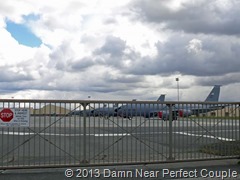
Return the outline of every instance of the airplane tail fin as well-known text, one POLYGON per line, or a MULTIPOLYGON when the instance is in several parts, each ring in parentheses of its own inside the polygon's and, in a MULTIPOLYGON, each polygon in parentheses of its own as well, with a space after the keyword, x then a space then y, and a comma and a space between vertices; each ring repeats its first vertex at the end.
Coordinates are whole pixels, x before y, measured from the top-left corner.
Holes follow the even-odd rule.
POLYGON ((157 101, 164 102, 165 100, 165 94, 161 94, 157 100, 157 101))
POLYGON ((219 85, 215 85, 207 97, 205 101, 206 102, 218 102, 219 99, 220 89, 221 86, 219 85))

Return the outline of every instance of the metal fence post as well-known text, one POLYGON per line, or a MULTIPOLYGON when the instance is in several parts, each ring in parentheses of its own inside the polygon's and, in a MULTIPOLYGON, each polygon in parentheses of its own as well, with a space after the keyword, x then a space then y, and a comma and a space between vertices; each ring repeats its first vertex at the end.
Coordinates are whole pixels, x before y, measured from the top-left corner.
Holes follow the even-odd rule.
MULTIPOLYGON (((238 114, 239 122, 238 124, 239 128, 239 135, 238 139, 240 142, 240 104, 238 104, 238 112, 239 110, 238 114)), ((236 114, 237 114, 237 113, 236 112, 236 114)))
POLYGON ((169 108, 169 156, 167 160, 171 161, 175 159, 173 156, 173 136, 172 127, 173 115, 172 108, 173 104, 167 104, 167 105, 169 108))
POLYGON ((87 158, 86 152, 87 152, 86 150, 87 146, 86 141, 87 143, 86 138, 86 127, 87 129, 86 124, 86 115, 87 117, 86 108, 87 104, 86 102, 82 104, 83 106, 83 158, 82 163, 84 164, 88 163, 87 158))

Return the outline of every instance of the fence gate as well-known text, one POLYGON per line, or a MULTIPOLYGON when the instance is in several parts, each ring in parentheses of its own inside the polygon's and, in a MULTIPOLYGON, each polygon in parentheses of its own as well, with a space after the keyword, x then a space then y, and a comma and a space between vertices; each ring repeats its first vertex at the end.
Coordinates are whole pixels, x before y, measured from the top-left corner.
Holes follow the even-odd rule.
POLYGON ((44 167, 85 166, 119 164, 154 163, 173 161, 177 161, 211 159, 215 159, 239 157, 240 149, 240 132, 239 103, 221 103, 177 102, 137 101, 71 101, 49 100, 12 100, 0 100, 0 169, 44 167))

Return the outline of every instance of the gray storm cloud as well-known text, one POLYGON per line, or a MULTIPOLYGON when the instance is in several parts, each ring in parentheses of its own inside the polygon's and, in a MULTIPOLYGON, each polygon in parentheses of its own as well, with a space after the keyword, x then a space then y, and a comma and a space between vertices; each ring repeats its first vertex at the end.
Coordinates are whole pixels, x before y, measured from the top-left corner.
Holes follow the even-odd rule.
MULTIPOLYGON (((97 5, 89 1, 75 1, 54 3, 49 1, 34 1, 29 4, 25 2, 13 0, 13 4, 3 1, 0 7, 2 13, 0 17, 4 23, 0 23, 0 68, 1 72, 0 81, 2 85, 0 91, 5 93, 19 93, 19 97, 25 97, 25 92, 29 91, 29 97, 37 97, 37 92, 42 92, 41 97, 54 96, 58 97, 65 93, 72 97, 82 98, 89 95, 97 97, 142 97, 146 98, 150 97, 154 99, 162 92, 166 93, 175 91, 176 86, 175 77, 180 77, 181 88, 185 90, 202 86, 211 86, 215 84, 225 85, 239 97, 240 58, 240 22, 239 18, 240 4, 239 0, 200 0, 196 1, 188 0, 130 0, 127 4, 116 7, 114 3, 109 2, 113 8, 109 8, 100 0, 97 5), (21 24, 25 16, 36 14, 40 17, 26 26, 42 40, 43 44, 37 48, 20 46, 7 31, 5 21, 8 19, 21 24)), ((170 94, 170 100, 176 96, 170 94)), ((233 99, 229 94, 226 99, 233 99)))
POLYGON ((170 2, 168 0, 164 0, 160 1, 156 0, 151 0, 147 1, 141 0, 137 0, 133 3, 133 7, 137 13, 139 18, 147 22, 153 22, 157 24, 164 24, 165 28, 178 31, 182 30, 187 33, 202 33, 207 34, 230 35, 240 35, 240 21, 237 14, 240 10, 240 3, 238 0, 220 1, 216 0, 208 1, 210 0, 189 1, 185 1, 181 3, 181 8, 173 10, 166 5, 170 2))

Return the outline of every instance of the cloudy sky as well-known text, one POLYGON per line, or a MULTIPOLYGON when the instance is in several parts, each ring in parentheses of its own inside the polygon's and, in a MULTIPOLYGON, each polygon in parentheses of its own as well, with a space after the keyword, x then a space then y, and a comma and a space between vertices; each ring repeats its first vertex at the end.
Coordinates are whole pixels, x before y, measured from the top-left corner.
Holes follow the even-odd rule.
POLYGON ((124 99, 155 100, 161 94, 167 94, 166 100, 177 100, 177 90, 176 77, 180 78, 180 100, 204 100, 211 89, 213 85, 222 85, 220 97, 221 101, 240 101, 240 22, 239 16, 240 8, 240 0, 123 0, 119 1, 107 0, 69 0, 65 1, 53 0, 43 0, 39 1, 29 0, 10 0, 1 2, 0 7, 0 98, 71 99, 87 99, 89 95, 93 99, 124 99))

